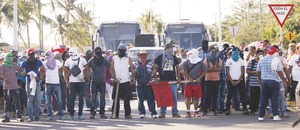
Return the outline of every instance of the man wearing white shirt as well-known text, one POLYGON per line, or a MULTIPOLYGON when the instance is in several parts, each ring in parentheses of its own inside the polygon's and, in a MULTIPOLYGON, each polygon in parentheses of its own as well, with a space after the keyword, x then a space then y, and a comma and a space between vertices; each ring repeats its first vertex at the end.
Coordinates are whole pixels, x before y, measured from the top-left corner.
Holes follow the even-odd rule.
MULTIPOLYGON (((300 80, 300 54, 295 54, 297 55, 293 55, 289 62, 289 74, 291 74, 292 78, 291 86, 292 84, 292 90, 291 99, 295 99, 296 96, 296 102, 297 108, 298 107, 300 107, 300 103, 297 103, 298 102, 297 99, 298 98, 299 101, 299 96, 299 95, 297 91, 296 90, 297 85, 300 80)), ((299 52, 300 48, 299 43, 297 47, 297 48, 299 52)), ((299 89, 298 87, 297 89, 299 89)))
POLYGON ((52 53, 51 51, 47 51, 46 54, 46 59, 43 63, 44 66, 46 71, 46 76, 45 80, 46 84, 46 89, 47 105, 48 115, 47 120, 51 120, 53 119, 52 112, 52 100, 51 102, 52 94, 54 93, 56 98, 58 110, 59 112, 59 119, 63 120, 65 119, 64 114, 62 110, 62 105, 61 90, 59 82, 59 73, 58 69, 63 66, 62 65, 60 61, 56 60, 52 57, 52 53))

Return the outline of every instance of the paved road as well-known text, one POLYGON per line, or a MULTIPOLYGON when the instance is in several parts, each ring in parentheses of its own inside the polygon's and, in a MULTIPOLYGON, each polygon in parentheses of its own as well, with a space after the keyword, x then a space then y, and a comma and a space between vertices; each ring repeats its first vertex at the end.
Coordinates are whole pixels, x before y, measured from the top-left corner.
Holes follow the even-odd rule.
MULTIPOLYGON (((46 114, 42 114, 42 120, 37 122, 26 122, 20 123, 13 120, 8 123, 0 123, 0 130, 13 129, 26 129, 45 130, 62 129, 60 130, 77 129, 105 129, 114 130, 118 129, 125 130, 131 129, 140 130, 138 129, 147 130, 160 130, 162 129, 173 130, 228 130, 236 129, 238 130, 249 130, 253 129, 258 130, 287 130, 291 129, 298 130, 300 129, 300 125, 294 128, 291 127, 291 124, 300 117, 300 113, 290 112, 288 113, 291 118, 285 118, 281 121, 274 122, 271 118, 266 120, 262 122, 257 121, 257 115, 242 115, 241 112, 234 112, 229 116, 225 116, 224 114, 220 114, 216 116, 207 116, 195 118, 185 118, 185 108, 183 98, 179 93, 179 110, 183 118, 172 118, 170 114, 170 108, 168 109, 168 113, 167 118, 163 119, 151 119, 150 115, 146 115, 146 119, 139 119, 136 100, 132 100, 131 103, 133 119, 124 119, 124 112, 122 108, 119 119, 99 119, 99 115, 97 113, 96 119, 89 119, 89 112, 84 110, 84 115, 87 119, 82 121, 76 120, 71 121, 67 120, 62 120, 46 121, 46 114)), ((108 112, 106 114, 110 116, 111 112, 108 112)), ((59 119, 56 115, 53 119, 59 119)), ((25 117, 26 120, 29 117, 25 117)))

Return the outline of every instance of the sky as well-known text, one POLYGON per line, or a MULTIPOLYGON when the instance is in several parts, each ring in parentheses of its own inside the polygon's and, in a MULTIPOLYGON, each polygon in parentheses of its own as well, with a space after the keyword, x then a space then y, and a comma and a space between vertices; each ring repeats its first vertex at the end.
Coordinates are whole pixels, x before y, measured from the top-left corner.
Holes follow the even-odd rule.
MULTIPOLYGON (((77 2, 83 2, 93 13, 93 3, 94 5, 94 21, 95 25, 99 25, 103 21, 113 21, 117 20, 126 21, 137 21, 138 17, 143 13, 152 8, 156 14, 161 15, 162 20, 166 23, 180 21, 180 19, 187 19, 191 21, 203 22, 204 24, 209 25, 216 23, 218 19, 219 5, 219 0, 77 0, 77 2)), ((232 7, 239 2, 242 2, 246 0, 221 0, 221 13, 222 18, 228 15, 232 15, 232 7)), ((12 39, 13 34, 12 29, 8 29, 1 25, 2 37, 0 40, 12 44, 13 38, 12 39)), ((50 27, 45 28, 45 35, 46 39, 44 41, 45 46, 50 46, 60 41, 53 41, 54 37, 50 33, 50 27)), ((35 24, 31 24, 30 33, 31 43, 38 43, 38 31, 35 24)), ((42 14, 48 14, 52 17, 55 15, 49 11, 51 10, 48 7, 42 14)), ((264 2, 267 2, 271 0, 261 0, 264 2)), ((41 0, 44 1, 50 1, 48 0, 41 0)), ((19 42, 23 42, 20 39, 19 42)))

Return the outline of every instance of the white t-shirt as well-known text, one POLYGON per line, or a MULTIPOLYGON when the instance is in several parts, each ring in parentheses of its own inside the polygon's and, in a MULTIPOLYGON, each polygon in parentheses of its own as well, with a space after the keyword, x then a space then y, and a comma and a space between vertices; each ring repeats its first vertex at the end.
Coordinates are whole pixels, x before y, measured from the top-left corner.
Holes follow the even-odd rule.
POLYGON ((244 66, 244 62, 240 57, 239 60, 236 62, 235 62, 231 59, 233 58, 231 58, 227 60, 226 63, 226 67, 229 67, 229 73, 233 81, 234 80, 238 80, 240 77, 242 72, 241 71, 241 67, 244 66))
POLYGON ((292 67, 292 71, 291 75, 292 75, 294 81, 300 81, 300 66, 299 55, 296 55, 292 56, 289 62, 289 66, 292 67))
POLYGON ((62 65, 62 63, 60 61, 56 60, 54 61, 56 61, 56 65, 55 69, 51 70, 47 67, 46 62, 46 61, 43 62, 44 68, 45 66, 46 74, 46 79, 45 77, 46 83, 53 84, 59 84, 59 74, 58 70, 62 65))
POLYGON ((81 73, 77 76, 75 77, 71 74, 69 78, 69 82, 84 82, 84 76, 83 72, 84 66, 85 64, 86 66, 87 62, 85 58, 80 57, 79 65, 78 62, 78 60, 75 60, 75 61, 70 58, 67 59, 64 66, 70 69, 75 65, 77 65, 78 64, 78 66, 81 70, 81 73))

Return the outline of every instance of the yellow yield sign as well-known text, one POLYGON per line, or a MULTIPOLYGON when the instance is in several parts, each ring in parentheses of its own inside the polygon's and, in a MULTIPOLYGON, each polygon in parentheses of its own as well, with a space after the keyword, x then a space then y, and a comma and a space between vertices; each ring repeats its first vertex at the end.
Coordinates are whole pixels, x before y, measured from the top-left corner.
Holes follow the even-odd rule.
POLYGON ((294 33, 290 32, 288 32, 285 36, 286 39, 290 41, 294 39, 295 37, 296 39, 296 35, 294 33))

